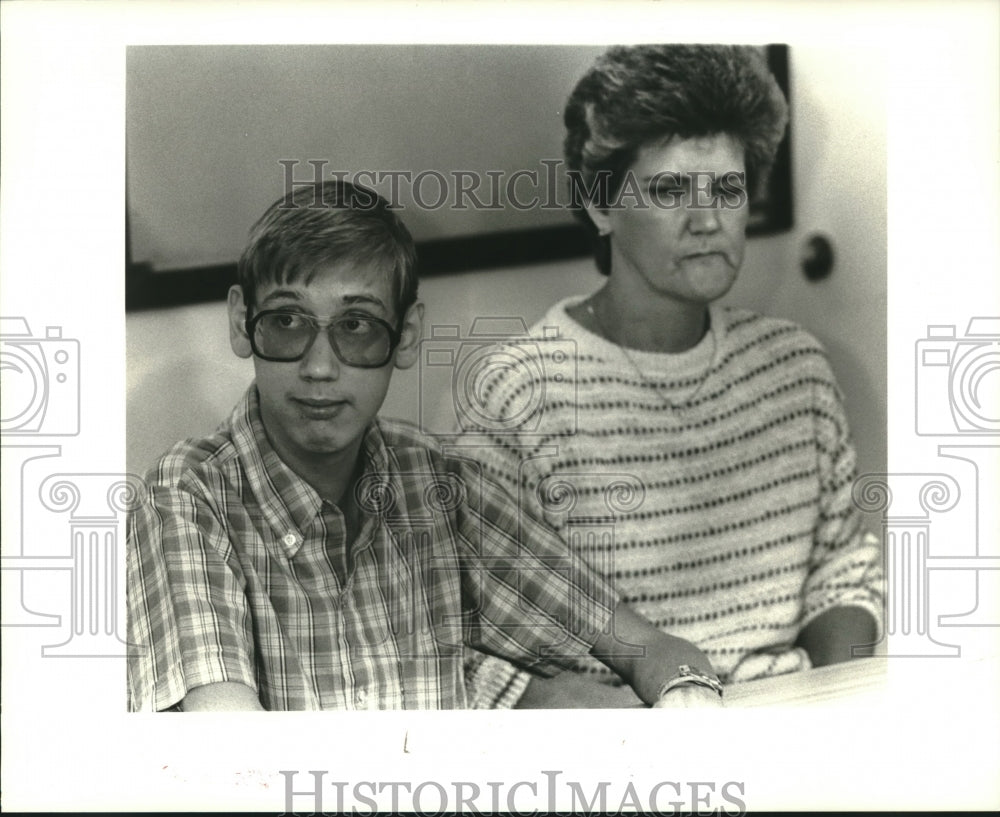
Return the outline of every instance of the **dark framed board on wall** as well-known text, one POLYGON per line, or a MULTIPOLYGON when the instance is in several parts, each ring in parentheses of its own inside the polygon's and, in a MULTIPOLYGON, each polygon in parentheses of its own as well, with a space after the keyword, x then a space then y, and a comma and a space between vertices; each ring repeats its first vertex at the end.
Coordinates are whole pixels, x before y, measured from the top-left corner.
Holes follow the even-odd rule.
MULTIPOLYGON (((515 45, 202 45, 196 46, 128 46, 126 61, 126 310, 155 308, 223 298, 235 275, 235 265, 250 226, 292 184, 339 175, 371 186, 398 206, 419 247, 421 275, 466 272, 585 256, 590 250, 588 237, 570 213, 562 161, 562 108, 573 85, 605 46, 515 45)), ((750 235, 786 231, 793 221, 789 134, 785 136, 768 187, 751 200, 750 235)), ((789 95, 788 46, 762 46, 780 87, 789 95)))

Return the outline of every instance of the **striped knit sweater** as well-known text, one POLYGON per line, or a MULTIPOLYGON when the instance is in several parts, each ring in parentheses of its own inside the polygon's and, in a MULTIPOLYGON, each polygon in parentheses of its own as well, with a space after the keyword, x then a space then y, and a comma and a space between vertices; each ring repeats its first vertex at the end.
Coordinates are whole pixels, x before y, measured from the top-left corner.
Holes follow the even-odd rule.
MULTIPOLYGON (((496 431, 483 438, 462 437, 493 476, 517 496, 523 511, 545 519, 602 573, 613 576, 623 599, 665 631, 689 640, 704 650, 726 684, 810 667, 806 652, 793 646, 801 629, 819 614, 836 606, 861 606, 881 621, 882 565, 879 542, 864 530, 851 497, 856 462, 838 388, 821 344, 795 324, 717 305, 710 307, 711 329, 697 347, 676 355, 625 350, 578 326, 565 312, 579 297, 557 302, 531 332, 538 342, 518 344, 519 366, 499 366, 477 384, 485 416, 495 418, 496 431)), ((472 707, 513 706, 530 677, 500 659, 475 656, 467 674, 472 707)), ((577 669, 607 683, 621 683, 603 664, 587 656, 577 669)))

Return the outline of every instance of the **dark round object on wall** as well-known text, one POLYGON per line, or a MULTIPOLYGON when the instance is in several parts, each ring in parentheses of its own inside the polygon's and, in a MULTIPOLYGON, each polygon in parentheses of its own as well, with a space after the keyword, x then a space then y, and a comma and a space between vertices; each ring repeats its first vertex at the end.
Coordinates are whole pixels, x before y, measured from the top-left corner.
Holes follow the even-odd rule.
POLYGON ((832 245, 826 237, 818 233, 808 238, 802 257, 801 266, 805 277, 811 281, 818 281, 827 278, 832 272, 834 264, 834 253, 832 245))

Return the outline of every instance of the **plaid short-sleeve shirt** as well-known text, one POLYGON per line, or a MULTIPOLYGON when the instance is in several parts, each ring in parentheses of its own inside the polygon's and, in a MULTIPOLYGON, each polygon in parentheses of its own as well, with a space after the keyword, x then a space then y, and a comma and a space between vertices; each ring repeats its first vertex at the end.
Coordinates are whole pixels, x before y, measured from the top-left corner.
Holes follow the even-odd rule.
POLYGON ((363 442, 364 470, 353 494, 359 520, 357 536, 349 543, 343 511, 324 500, 281 461, 268 442, 261 423, 256 388, 252 385, 229 419, 212 437, 179 443, 147 474, 148 500, 130 515, 128 533, 128 706, 133 711, 170 709, 195 687, 216 682, 240 682, 254 689, 267 710, 464 708, 466 703, 462 669, 463 645, 506 658, 539 675, 551 675, 588 651, 600 632, 608 630, 617 595, 609 583, 591 571, 548 528, 518 511, 517 503, 483 475, 473 462, 444 456, 436 444, 408 425, 380 420, 369 427, 363 442))

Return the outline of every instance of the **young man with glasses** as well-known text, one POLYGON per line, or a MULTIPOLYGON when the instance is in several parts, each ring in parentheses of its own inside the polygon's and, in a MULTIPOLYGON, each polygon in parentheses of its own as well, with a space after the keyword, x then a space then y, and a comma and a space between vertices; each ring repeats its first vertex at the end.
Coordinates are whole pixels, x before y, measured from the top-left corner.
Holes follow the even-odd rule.
POLYGON ((406 228, 382 198, 363 188, 337 181, 298 189, 272 205, 253 228, 228 300, 230 343, 238 357, 252 358, 256 377, 226 423, 210 438, 180 442, 147 474, 148 500, 130 515, 128 541, 128 702, 132 711, 460 708, 466 705, 462 666, 463 644, 507 659, 540 675, 551 675, 587 653, 597 656, 630 683, 645 703, 663 706, 718 705, 722 690, 705 654, 687 642, 662 633, 620 603, 610 584, 573 556, 550 529, 519 513, 515 502, 468 461, 450 458, 409 425, 377 419, 394 367, 407 368, 417 360, 423 308, 417 299, 414 247, 406 228))

